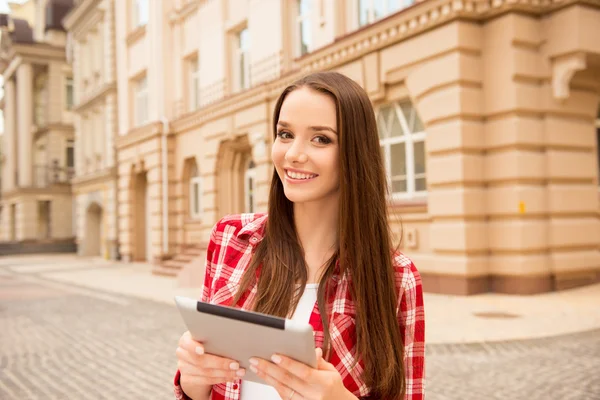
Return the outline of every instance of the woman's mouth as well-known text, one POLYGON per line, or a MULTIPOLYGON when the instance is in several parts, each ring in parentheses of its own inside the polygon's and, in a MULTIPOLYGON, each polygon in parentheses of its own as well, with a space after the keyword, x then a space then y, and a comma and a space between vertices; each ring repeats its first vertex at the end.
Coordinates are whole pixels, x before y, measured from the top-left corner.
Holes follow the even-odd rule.
POLYGON ((285 170, 286 178, 289 181, 295 183, 311 181, 312 180, 318 176, 317 174, 313 174, 294 172, 296 171, 285 170))

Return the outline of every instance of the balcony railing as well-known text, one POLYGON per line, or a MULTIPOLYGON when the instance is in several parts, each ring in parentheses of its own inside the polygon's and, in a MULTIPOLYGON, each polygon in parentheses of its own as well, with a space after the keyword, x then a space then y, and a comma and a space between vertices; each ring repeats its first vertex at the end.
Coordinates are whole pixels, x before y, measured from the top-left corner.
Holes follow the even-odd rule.
POLYGON ((34 167, 34 186, 40 188, 56 184, 69 184, 73 178, 75 174, 74 168, 70 167, 61 167, 57 165, 39 165, 34 167))

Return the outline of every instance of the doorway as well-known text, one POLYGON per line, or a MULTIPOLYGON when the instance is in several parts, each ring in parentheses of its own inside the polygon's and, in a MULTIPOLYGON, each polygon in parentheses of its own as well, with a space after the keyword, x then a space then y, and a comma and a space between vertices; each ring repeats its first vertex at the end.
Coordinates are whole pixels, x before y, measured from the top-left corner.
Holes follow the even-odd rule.
POLYGON ((133 259, 136 261, 145 261, 150 259, 149 254, 151 250, 151 246, 148 242, 150 236, 147 231, 147 226, 149 226, 149 215, 147 181, 147 173, 136 174, 135 180, 133 198, 134 226, 133 230, 134 242, 134 254, 133 259))
POLYGON ((101 207, 96 203, 92 203, 88 208, 86 214, 86 229, 84 253, 87 256, 102 256, 102 226, 103 212, 101 207))

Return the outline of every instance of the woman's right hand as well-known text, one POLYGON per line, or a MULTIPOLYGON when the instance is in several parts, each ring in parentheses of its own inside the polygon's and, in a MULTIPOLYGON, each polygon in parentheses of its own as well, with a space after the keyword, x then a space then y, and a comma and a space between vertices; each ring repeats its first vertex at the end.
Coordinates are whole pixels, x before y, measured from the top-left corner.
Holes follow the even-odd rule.
POLYGON ((187 331, 180 338, 176 352, 178 360, 178 368, 180 372, 180 382, 181 388, 186 395, 193 399, 208 399, 213 385, 228 382, 243 377, 245 373, 245 369, 241 369, 237 361, 209 354, 205 354, 202 343, 193 340, 189 331, 187 331))

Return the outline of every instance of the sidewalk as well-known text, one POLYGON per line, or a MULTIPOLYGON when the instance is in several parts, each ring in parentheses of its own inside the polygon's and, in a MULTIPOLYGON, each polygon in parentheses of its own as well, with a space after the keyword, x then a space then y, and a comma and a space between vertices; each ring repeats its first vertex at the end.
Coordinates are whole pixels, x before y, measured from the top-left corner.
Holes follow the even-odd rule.
MULTIPOLYGON (((531 296, 488 294, 469 296, 454 296, 425 293, 426 333, 426 342, 430 344, 441 343, 463 343, 536 338, 560 335, 596 329, 600 329, 600 284, 576 289, 531 296)), ((8 268, 14 273, 40 278, 63 284, 142 298, 174 305, 173 296, 180 295, 196 298, 200 296, 200 288, 178 288, 176 279, 152 275, 150 263, 119 263, 96 258, 82 258, 71 255, 34 255, 35 256, 0 257, 0 268, 8 268)))

